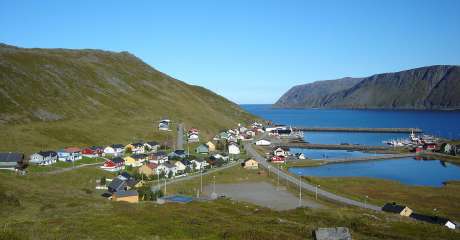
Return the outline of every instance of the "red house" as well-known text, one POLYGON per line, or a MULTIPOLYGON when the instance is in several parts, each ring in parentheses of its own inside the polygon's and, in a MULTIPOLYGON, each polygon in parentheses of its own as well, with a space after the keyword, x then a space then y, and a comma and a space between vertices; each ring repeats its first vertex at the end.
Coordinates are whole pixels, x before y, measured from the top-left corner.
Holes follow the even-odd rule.
POLYGON ((103 166, 101 166, 102 169, 108 171, 112 172, 119 171, 123 169, 124 169, 124 165, 125 161, 120 157, 117 157, 110 160, 111 159, 109 159, 105 161, 103 166))
POLYGON ((83 149, 82 152, 83 156, 92 158, 101 156, 103 152, 104 149, 102 147, 92 146, 93 147, 88 147, 83 149))
POLYGON ((424 145, 424 149, 426 149, 428 151, 434 151, 436 148, 436 144, 434 143, 427 143, 424 145))
POLYGON ((284 163, 285 161, 285 157, 283 156, 273 156, 271 160, 273 163, 284 163))

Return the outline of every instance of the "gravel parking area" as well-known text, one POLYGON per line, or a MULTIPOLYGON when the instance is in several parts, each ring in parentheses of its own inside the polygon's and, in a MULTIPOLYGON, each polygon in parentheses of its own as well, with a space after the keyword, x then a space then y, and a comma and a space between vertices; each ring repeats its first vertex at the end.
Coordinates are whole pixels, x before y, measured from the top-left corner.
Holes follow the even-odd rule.
MULTIPOLYGON (((285 190, 278 189, 270 183, 264 182, 247 182, 249 183, 229 184, 216 184, 216 193, 219 195, 223 194, 227 197, 237 201, 242 201, 252 203, 261 206, 271 208, 271 209, 280 211, 285 210, 294 209, 299 206, 299 200, 297 196, 285 190)), ((313 208, 320 208, 322 205, 310 199, 304 199, 302 201, 302 206, 313 208)), ((204 188, 204 193, 209 196, 213 190, 213 185, 209 185, 204 188)))

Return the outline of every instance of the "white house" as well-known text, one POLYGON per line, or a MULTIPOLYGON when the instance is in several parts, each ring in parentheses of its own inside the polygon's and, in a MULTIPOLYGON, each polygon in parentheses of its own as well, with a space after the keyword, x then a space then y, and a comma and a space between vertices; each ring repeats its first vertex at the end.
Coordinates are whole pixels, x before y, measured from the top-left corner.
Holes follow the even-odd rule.
POLYGON ((196 170, 205 169, 209 164, 209 163, 201 159, 197 159, 189 161, 191 162, 192 166, 195 166, 194 170, 196 170))
POLYGON ((103 152, 103 156, 112 156, 116 157, 118 156, 122 156, 124 152, 124 145, 120 144, 112 144, 112 145, 105 147, 103 152))
POLYGON ((138 143, 133 143, 129 144, 125 147, 126 151, 128 149, 130 149, 133 154, 141 154, 145 153, 144 143, 136 142, 138 143))
POLYGON ((288 155, 288 152, 284 149, 280 147, 276 148, 273 152, 274 156, 278 156, 285 157, 288 155))
POLYGON ((166 162, 161 165, 164 166, 164 168, 166 176, 168 176, 172 171, 172 176, 175 176, 177 174, 177 170, 178 171, 176 166, 175 165, 168 162, 166 162))
POLYGON ((229 154, 237 155, 240 154, 240 150, 238 145, 234 144, 230 144, 228 147, 228 150, 229 154))
POLYGON ((186 168, 186 166, 180 161, 176 161, 173 163, 176 167, 177 172, 181 173, 185 172, 186 168))
POLYGON ((221 159, 225 161, 229 160, 229 156, 224 156, 220 154, 218 154, 218 153, 211 156, 216 159, 221 159))
POLYGON ((228 135, 230 136, 226 139, 230 142, 237 142, 238 139, 236 135, 228 135))
POLYGON ((76 147, 71 147, 63 149, 62 149, 57 152, 58 158, 59 161, 72 162, 77 161, 82 159, 81 149, 76 147))
POLYGON ((171 121, 167 118, 166 117, 162 119, 164 120, 161 120, 158 127, 159 127, 159 130, 164 131, 169 131, 169 126, 171 121))
POLYGON ((188 137, 188 142, 199 142, 199 135, 196 133, 191 133, 188 137))
POLYGON ((268 146, 272 143, 270 141, 263 139, 256 141, 255 145, 256 144, 258 146, 268 146))
POLYGON ((149 151, 147 152, 157 152, 160 147, 160 144, 159 143, 154 141, 152 141, 144 143, 144 149, 147 150, 149 151))
POLYGON ((50 165, 56 163, 58 156, 56 152, 52 151, 40 151, 40 152, 32 154, 30 157, 30 162, 39 165, 50 165))

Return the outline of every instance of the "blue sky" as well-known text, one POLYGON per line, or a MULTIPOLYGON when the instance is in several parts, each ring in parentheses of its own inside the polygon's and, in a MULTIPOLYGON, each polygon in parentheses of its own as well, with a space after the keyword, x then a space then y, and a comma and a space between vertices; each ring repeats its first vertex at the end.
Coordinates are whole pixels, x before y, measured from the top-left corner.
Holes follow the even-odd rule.
POLYGON ((0 42, 25 47, 60 48, 93 48, 117 51, 128 51, 136 55, 155 68, 188 83, 204 86, 238 103, 271 103, 292 86, 317 80, 333 79, 348 76, 367 76, 377 73, 395 71, 435 64, 460 64, 460 0, 416 0, 320 1, 169 1, 8 1, 0 0, 0 42))

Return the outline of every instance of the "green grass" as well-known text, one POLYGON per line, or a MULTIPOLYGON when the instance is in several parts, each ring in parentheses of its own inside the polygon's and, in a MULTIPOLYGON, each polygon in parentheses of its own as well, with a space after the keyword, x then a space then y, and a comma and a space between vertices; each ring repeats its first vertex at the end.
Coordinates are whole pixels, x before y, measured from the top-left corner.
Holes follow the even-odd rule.
MULTIPOLYGON (((202 139, 209 138, 221 130, 257 119, 237 105, 202 87, 190 85, 175 79, 154 69, 131 54, 91 50, 33 49, 23 49, 0 46, 0 57, 6 64, 0 65, 0 88, 8 94, 0 94, 0 131, 2 135, 0 142, 0 151, 17 151, 29 154, 43 149, 57 149, 69 146, 105 145, 115 143, 128 143, 139 140, 166 140, 168 135, 157 131, 158 120, 167 115, 174 123, 183 122, 187 128, 194 127, 199 128, 202 139), (59 116, 59 120, 41 120, 36 112, 59 116)), ((169 136, 170 141, 176 137, 169 136)), ((177 127, 173 123, 172 130, 177 127)))
POLYGON ((33 165, 29 165, 27 168, 28 173, 38 173, 47 172, 64 168, 68 168, 70 167, 77 166, 85 164, 102 163, 104 162, 104 159, 100 158, 93 158, 83 157, 82 160, 76 161, 74 163, 70 162, 63 162, 59 161, 54 164, 45 166, 33 165))
POLYGON ((369 197, 369 202, 381 206, 388 202, 396 202, 408 206, 417 212, 428 214, 433 214, 433 209, 437 208, 437 214, 441 216, 446 216, 458 221, 460 220, 460 186, 460 182, 451 182, 444 186, 439 188, 433 187, 411 186, 402 184, 396 181, 383 180, 379 179, 355 177, 341 177, 343 178, 329 177, 320 178, 318 177, 303 177, 308 181, 314 184, 319 184, 323 189, 361 201, 364 201, 366 195, 369 197))
MULTIPOLYGON (((289 211, 277 212, 246 203, 239 203, 224 199, 212 202, 193 202, 189 204, 171 204, 159 205, 149 202, 143 202, 138 204, 114 203, 100 197, 101 192, 94 190, 95 181, 102 176, 113 177, 113 175, 95 168, 88 167, 56 175, 30 176, 17 176, 10 172, 0 172, 0 201, 2 208, 0 212, 0 239, 295 239, 309 239, 313 230, 319 227, 342 226, 351 228, 353 239, 458 239, 458 233, 436 226, 409 221, 384 214, 361 211, 357 209, 344 207, 323 210, 297 209, 289 211)), ((231 169, 229 173, 234 173, 243 178, 247 177, 243 172, 234 172, 239 170, 231 169)), ((248 172, 248 178, 259 178, 252 173, 248 172)))

